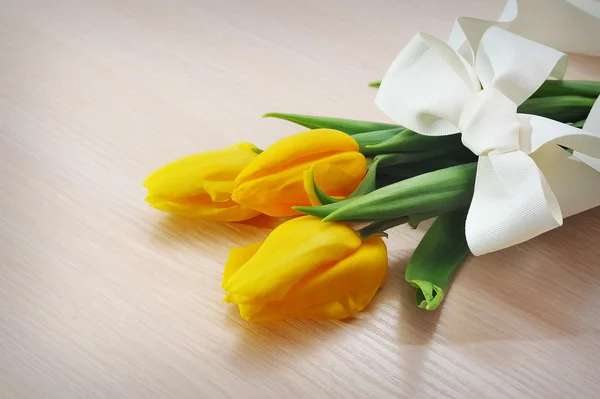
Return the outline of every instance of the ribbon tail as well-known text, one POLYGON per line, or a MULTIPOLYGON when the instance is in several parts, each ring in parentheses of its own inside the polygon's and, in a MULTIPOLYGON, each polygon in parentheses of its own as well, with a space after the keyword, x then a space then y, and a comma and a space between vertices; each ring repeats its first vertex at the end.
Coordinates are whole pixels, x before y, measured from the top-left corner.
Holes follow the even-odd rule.
POLYGON ((581 0, 509 0, 499 19, 511 19, 509 30, 514 33, 564 52, 594 55, 600 55, 600 10, 600 4, 594 1, 581 0))
MULTIPOLYGON (((556 145, 547 145, 530 155, 543 173, 560 206, 563 217, 568 217, 600 205, 600 173, 582 160, 556 145)), ((588 157, 592 160, 597 161, 600 168, 600 159, 588 157)))
POLYGON ((531 157, 519 150, 506 153, 493 153, 479 158, 474 195, 466 220, 466 236, 469 247, 476 256, 506 248, 523 242, 552 229, 562 225, 562 215, 557 200, 544 176, 531 157))
MULTIPOLYGON (((527 153, 534 153, 544 146, 552 143, 561 145, 595 158, 600 158, 600 127, 587 124, 582 130, 578 128, 546 118, 532 115, 523 114, 519 114, 519 118, 521 125, 520 133, 521 137, 521 149, 527 153), (587 129, 593 129, 593 132, 587 129)), ((593 108, 594 114, 590 113, 591 118, 596 118, 595 112, 600 112, 600 104, 597 100, 593 108)))
MULTIPOLYGON (((596 135, 600 137, 600 96, 595 102, 582 129, 588 132, 596 135)), ((577 151, 574 151, 573 155, 578 158, 589 166, 599 172, 600 172, 600 158, 595 158, 577 151)))
POLYGON ((465 17, 457 18, 448 42, 453 48, 473 65, 474 57, 478 49, 478 44, 485 30, 492 26, 497 26, 529 39, 546 45, 564 52, 594 55, 600 55, 600 43, 597 39, 600 35, 600 3, 588 0, 508 0, 500 16, 496 21, 465 17))

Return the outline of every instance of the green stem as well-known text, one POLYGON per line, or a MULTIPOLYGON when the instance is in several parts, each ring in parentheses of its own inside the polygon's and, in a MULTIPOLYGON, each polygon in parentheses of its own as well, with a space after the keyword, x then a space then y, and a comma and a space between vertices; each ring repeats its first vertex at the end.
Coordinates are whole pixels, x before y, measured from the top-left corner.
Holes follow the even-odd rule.
POLYGON ((584 119, 587 117, 596 99, 577 96, 559 96, 555 97, 532 98, 525 101, 518 109, 518 113, 537 115, 565 123, 577 121, 584 119))
POLYGON ((407 152, 388 154, 382 154, 375 157, 379 162, 382 167, 387 167, 412 163, 420 161, 428 160, 456 151, 451 147, 443 148, 434 148, 434 149, 416 152, 407 152))
POLYGON ((546 80, 542 85, 530 98, 562 96, 581 96, 593 98, 600 96, 600 82, 575 80, 546 80))
POLYGON ((460 134, 456 134, 444 136, 428 136, 417 133, 409 129, 404 129, 393 137, 380 143, 366 146, 366 149, 378 154, 405 152, 413 152, 426 151, 443 148, 447 150, 454 150, 463 147, 460 134))

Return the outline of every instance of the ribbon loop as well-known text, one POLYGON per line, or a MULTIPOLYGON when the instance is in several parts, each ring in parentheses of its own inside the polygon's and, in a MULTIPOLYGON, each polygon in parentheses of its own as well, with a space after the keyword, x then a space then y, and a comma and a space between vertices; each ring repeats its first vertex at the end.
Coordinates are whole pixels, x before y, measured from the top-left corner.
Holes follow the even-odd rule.
POLYGON ((392 119, 405 121, 403 126, 425 135, 446 135, 459 133, 458 125, 462 111, 472 99, 472 95, 482 89, 474 71, 465 60, 442 41, 426 33, 419 33, 410 41, 393 62, 383 80, 376 99, 377 106, 392 119), (428 78, 422 79, 425 74, 428 78))
POLYGON ((475 69, 484 88, 493 87, 500 91, 518 105, 522 104, 529 97, 540 87, 549 76, 561 79, 565 74, 568 61, 567 56, 563 53, 496 27, 492 27, 485 32, 477 51, 477 56, 475 60, 475 69))

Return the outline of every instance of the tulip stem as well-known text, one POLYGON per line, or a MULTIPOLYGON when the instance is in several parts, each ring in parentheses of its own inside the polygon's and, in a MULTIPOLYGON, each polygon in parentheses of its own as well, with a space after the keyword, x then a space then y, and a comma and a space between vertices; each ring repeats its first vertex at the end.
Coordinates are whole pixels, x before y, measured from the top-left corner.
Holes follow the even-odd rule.
POLYGON ((564 96, 529 98, 517 108, 518 113, 530 114, 544 117, 565 123, 577 121, 587 117, 596 99, 580 96, 564 96))
POLYGON ((532 98, 539 97, 569 96, 571 95, 582 96, 596 99, 600 94, 600 82, 591 81, 569 80, 546 80, 542 86, 531 96, 532 98))
POLYGON ((374 222, 358 230, 358 232, 362 239, 364 240, 369 237, 375 235, 382 235, 386 237, 385 230, 395 227, 399 225, 407 223, 409 219, 408 217, 402 217, 380 221, 374 222))

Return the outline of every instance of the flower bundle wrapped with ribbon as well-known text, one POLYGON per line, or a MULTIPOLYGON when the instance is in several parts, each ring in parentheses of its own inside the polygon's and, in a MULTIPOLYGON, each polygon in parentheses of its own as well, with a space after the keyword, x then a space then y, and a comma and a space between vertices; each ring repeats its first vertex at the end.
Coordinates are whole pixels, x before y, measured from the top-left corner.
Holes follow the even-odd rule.
POLYGON ((292 218, 276 228, 264 242, 231 250, 222 280, 227 302, 238 304, 242 317, 253 322, 295 317, 346 318, 364 309, 386 279, 387 257, 383 231, 403 223, 415 227, 424 220, 436 218, 415 250, 406 269, 406 281, 416 288, 418 307, 435 310, 443 300, 453 276, 470 254, 481 255, 521 243, 562 224, 563 218, 600 205, 600 82, 562 81, 568 58, 561 52, 502 28, 518 29, 519 23, 479 21, 459 20, 449 44, 423 32, 415 36, 394 61, 380 84, 376 103, 396 124, 302 115, 272 113, 265 116, 284 119, 311 129, 282 139, 263 151, 245 142, 221 150, 189 156, 157 170, 147 178, 148 202, 158 210, 215 221, 239 222, 263 215, 292 218))

